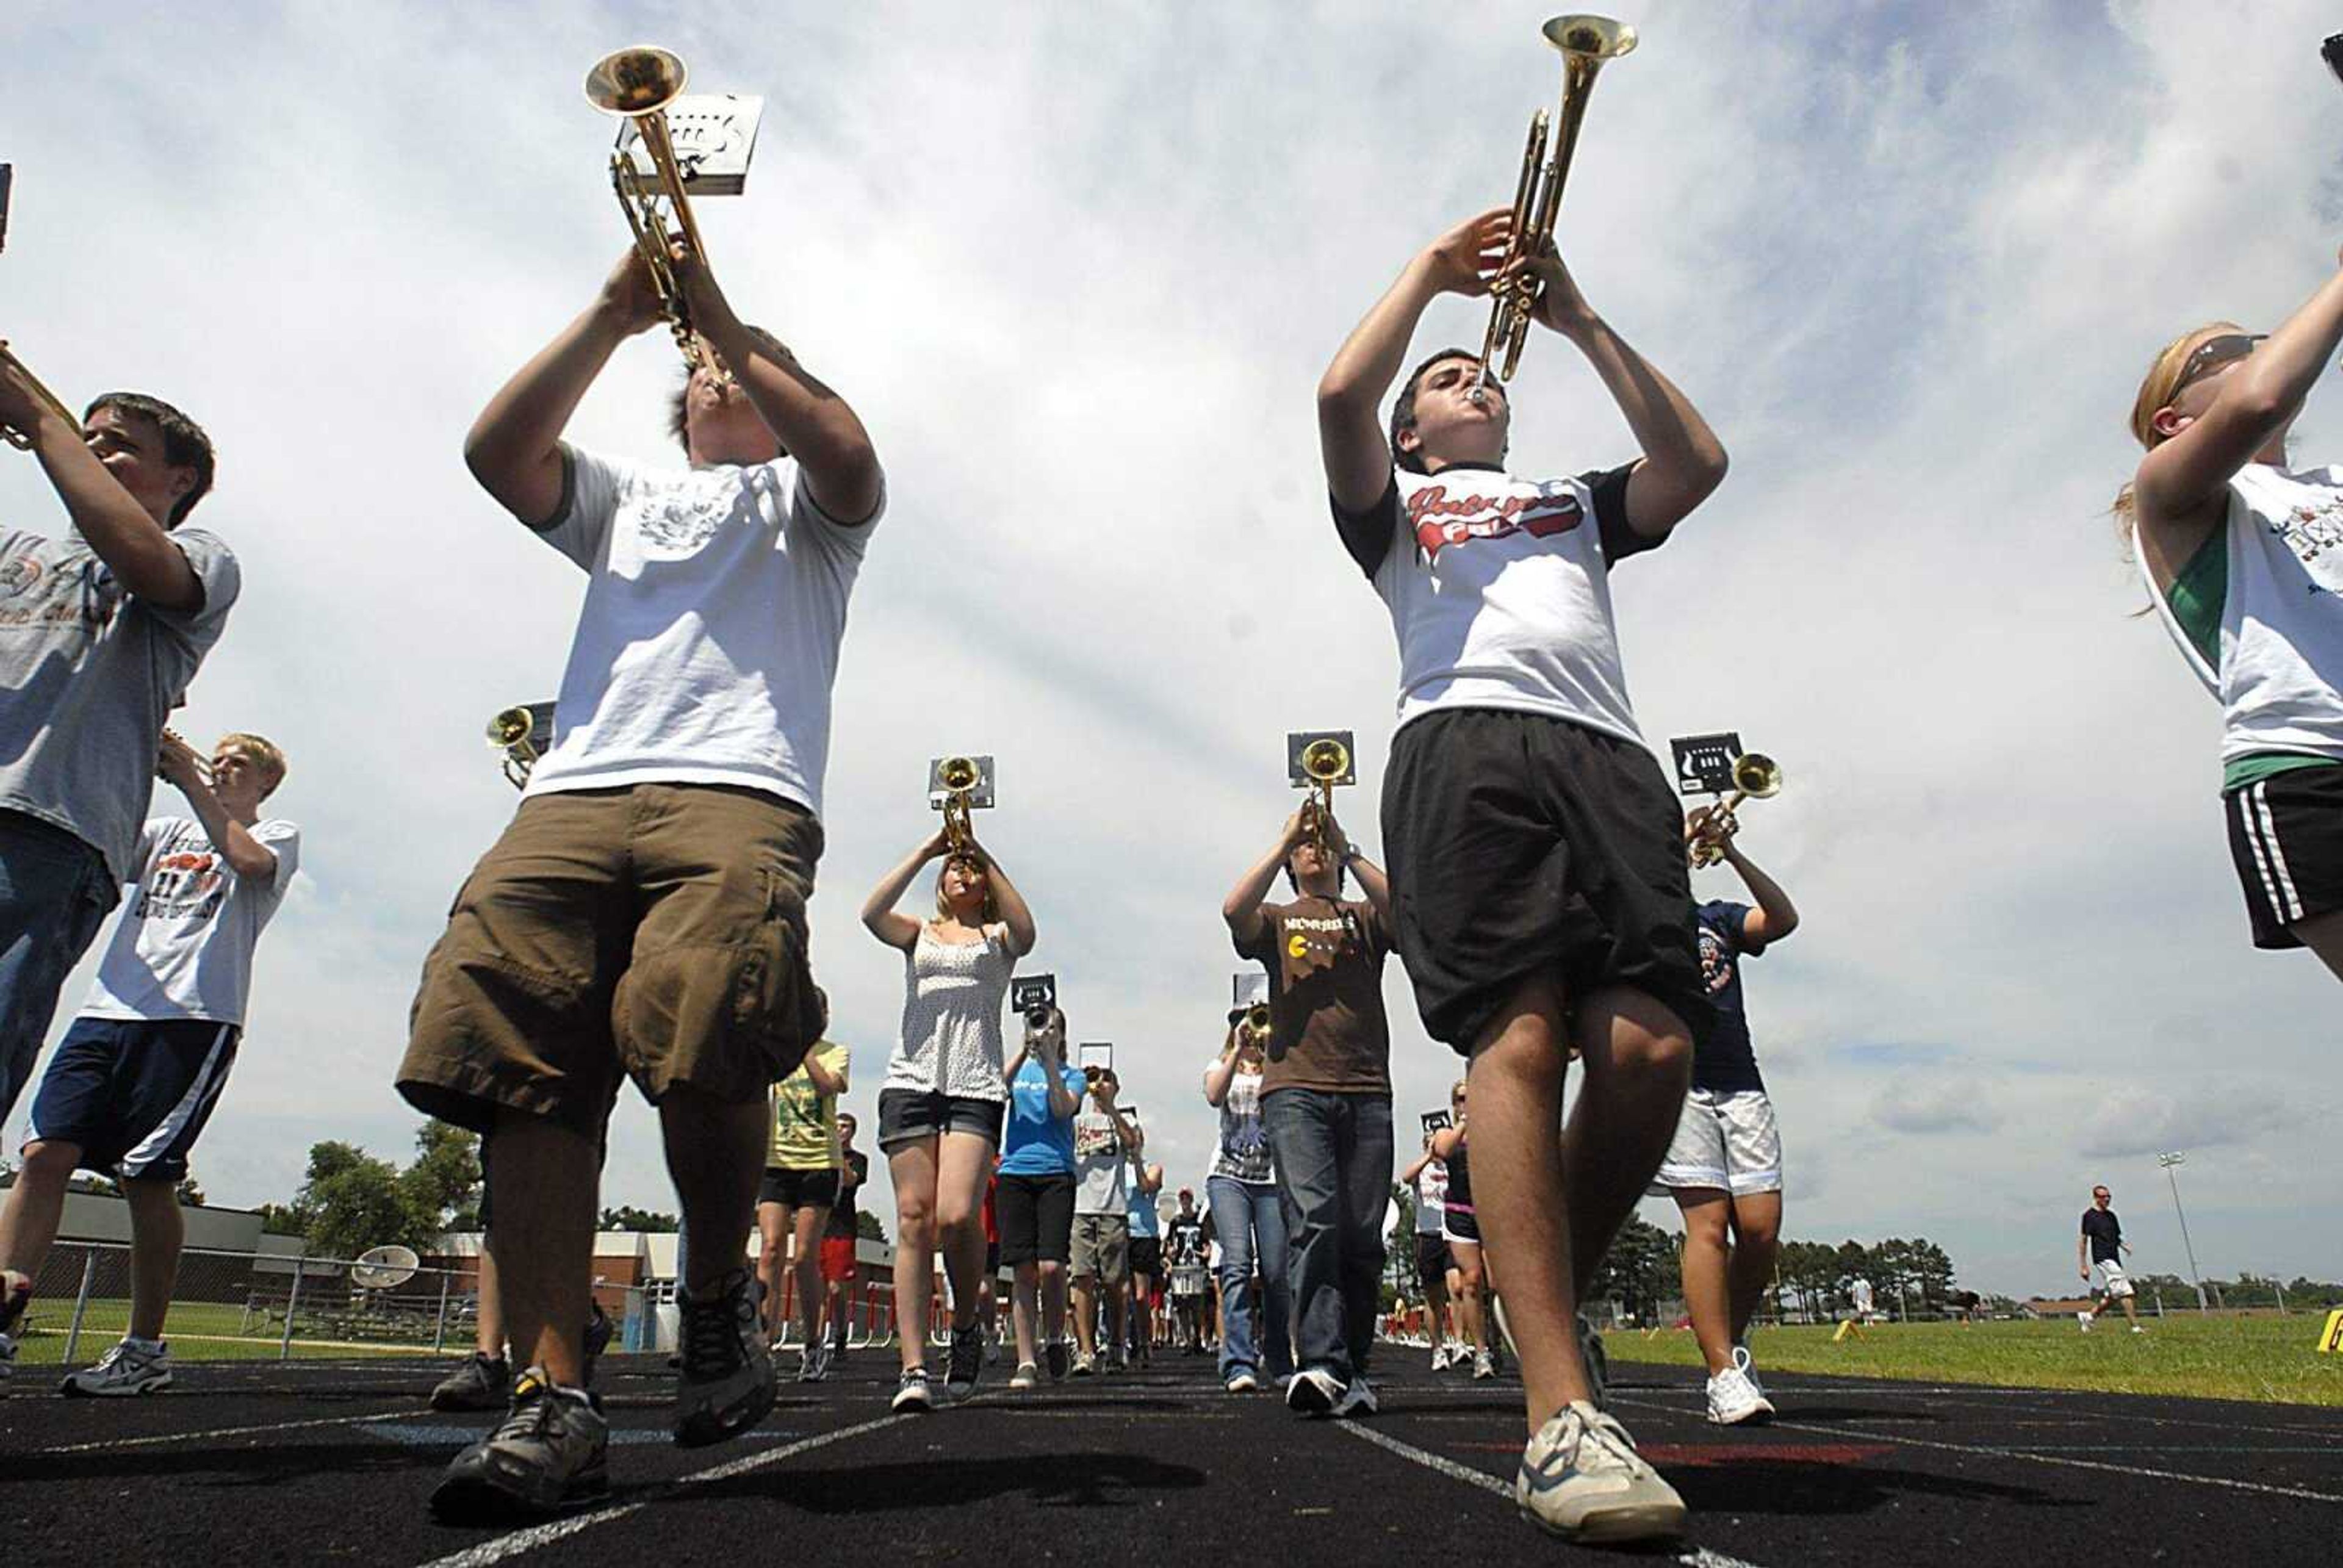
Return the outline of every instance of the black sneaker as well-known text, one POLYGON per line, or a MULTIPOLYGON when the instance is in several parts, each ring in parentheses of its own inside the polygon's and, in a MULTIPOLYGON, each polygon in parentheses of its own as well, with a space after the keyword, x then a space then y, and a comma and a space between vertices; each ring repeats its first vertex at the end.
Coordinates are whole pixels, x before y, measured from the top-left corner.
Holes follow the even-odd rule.
POLYGON ((20 1271, 0 1271, 0 1398, 8 1393, 14 1372, 16 1351, 14 1334, 29 1302, 33 1287, 33 1281, 20 1271))
POLYGON ((980 1327, 972 1324, 968 1327, 951 1330, 946 1382, 947 1396, 956 1401, 967 1398, 974 1392, 980 1380, 984 1354, 983 1334, 980 1327))
POLYGON ((682 1359, 673 1432, 677 1446, 696 1447, 726 1441, 754 1426, 771 1410, 776 1399, 778 1379, 763 1340, 755 1297, 746 1271, 737 1271, 726 1278, 711 1299, 696 1299, 687 1294, 680 1300, 682 1359))
POLYGON ((446 1412, 483 1412, 508 1408, 513 1397, 513 1375, 508 1360, 476 1352, 456 1372, 434 1387, 427 1400, 430 1409, 446 1412))
POLYGON ((1068 1375, 1070 1368, 1070 1352, 1064 1341, 1051 1341, 1046 1347, 1045 1358, 1048 1375, 1052 1382, 1062 1382, 1068 1375))
POLYGON ((934 1409, 934 1401, 928 1375, 923 1366, 905 1370, 900 1374, 898 1387, 890 1403, 890 1410, 897 1413, 927 1413, 934 1409))
POLYGON ((430 1498, 432 1514, 443 1522, 467 1523, 498 1523, 554 1513, 607 1497, 607 1423, 593 1398, 583 1391, 551 1386, 541 1369, 530 1368, 515 1382, 508 1416, 489 1436, 466 1448, 452 1462, 430 1498))

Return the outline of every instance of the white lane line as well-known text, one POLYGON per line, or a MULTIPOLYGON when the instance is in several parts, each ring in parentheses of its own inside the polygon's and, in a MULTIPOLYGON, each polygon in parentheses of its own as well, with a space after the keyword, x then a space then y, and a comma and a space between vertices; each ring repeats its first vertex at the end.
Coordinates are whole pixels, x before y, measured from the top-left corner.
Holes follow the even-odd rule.
POLYGON ((34 1450, 31 1457, 166 1444, 217 1438, 249 1435, 380 1421, 412 1413, 412 1406, 402 1406, 387 1411, 254 1425, 218 1428, 130 1438, 117 1438, 34 1450))
POLYGON ((483 1568, 570 1537, 595 1526, 618 1522, 685 1488, 744 1474, 816 1449, 916 1419, 908 1415, 891 1414, 703 1470, 659 1486, 641 1501, 590 1512, 568 1519, 523 1529, 480 1543, 464 1551, 432 1560, 423 1568, 483 1568))
POLYGON ((2055 1402, 2062 1396, 2137 1398, 2153 1397, 2114 1391, 2054 1390, 2023 1387, 1999 1388, 1976 1384, 1946 1385, 1891 1384, 1877 1386, 1855 1386, 1836 1382, 1791 1383, 1775 1379, 1775 1385, 1789 1392, 1816 1396, 1860 1393, 1875 1396, 1926 1397, 1932 1402, 1959 1402, 1965 1400, 1981 1400, 1990 1402, 2027 1398, 2050 1400, 2033 1407, 2058 1419, 2117 1421, 2157 1426, 2201 1426, 2233 1432, 2251 1432, 2300 1437, 2316 1437, 2333 1432, 2343 1441, 2343 1432, 2313 1424, 2282 1425, 2246 1423, 2218 1417, 2137 1413, 2117 1411, 2077 1412, 2055 1402))
MULTIPOLYGON (((1988 1444, 1968 1444, 1905 1436, 1895 1432, 1785 1422, 1776 1419, 1769 1423, 1770 1430, 1808 1432, 1986 1457, 1995 1457, 2127 1475, 2137 1478, 2181 1482, 2258 1494, 2330 1503, 2343 1503, 2343 1494, 2141 1466, 2126 1465, 1988 1444)), ((1614 1398, 1612 1402, 1684 1413, 1652 1402, 1614 1398)))
MULTIPOLYGON (((1439 1473, 1484 1490, 1511 1503, 1515 1500, 1513 1487, 1486 1473, 1394 1439, 1357 1422, 1347 1421, 1332 1423, 1339 1429, 1439 1473)), ((1669 1559, 1685 1568, 1757 1568, 1754 1563, 1700 1547, 1693 1547, 1669 1559)))

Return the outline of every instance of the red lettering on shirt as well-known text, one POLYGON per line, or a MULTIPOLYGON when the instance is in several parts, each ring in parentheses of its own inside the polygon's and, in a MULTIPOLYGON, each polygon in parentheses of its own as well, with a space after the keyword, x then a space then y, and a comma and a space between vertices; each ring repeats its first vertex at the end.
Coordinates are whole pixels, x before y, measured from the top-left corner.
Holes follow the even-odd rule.
POLYGON ((1472 492, 1452 498, 1444 486, 1429 485, 1407 497, 1409 520, 1418 545, 1428 561, 1443 548, 1480 539, 1503 538, 1523 531, 1538 539, 1573 531, 1585 516, 1574 495, 1485 494, 1472 492))

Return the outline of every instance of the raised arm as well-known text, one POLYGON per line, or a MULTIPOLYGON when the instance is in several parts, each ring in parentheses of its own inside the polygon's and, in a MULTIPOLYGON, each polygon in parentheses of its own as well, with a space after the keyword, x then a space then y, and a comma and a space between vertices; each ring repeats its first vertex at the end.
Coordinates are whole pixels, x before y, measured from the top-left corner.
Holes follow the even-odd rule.
POLYGON ((1261 907, 1275 879, 1303 835, 1300 811, 1288 817, 1277 843, 1241 878, 1223 900, 1223 919, 1240 949, 1250 947, 1260 940, 1265 924, 1261 907))
POLYGON ((893 909, 924 865, 942 853, 946 843, 940 828, 883 878, 866 900, 860 915, 863 925, 884 943, 908 952, 915 946, 922 923, 893 909))
POLYGON ((492 397, 467 435, 463 453, 468 467, 488 493, 526 526, 540 530, 557 520, 565 486, 559 439, 578 405, 619 344, 660 320, 657 295, 638 253, 630 248, 607 277, 596 299, 492 397))
POLYGON ((280 864, 275 852, 254 839, 245 824, 235 819, 206 778, 197 756, 176 733, 166 729, 161 737, 157 771, 181 791, 213 844, 237 877, 266 887, 273 884, 280 864))
POLYGON ((833 1074, 809 1051, 801 1063, 818 1093, 834 1097, 844 1095, 848 1088, 848 1070, 842 1067, 833 1074))
POLYGON ((1036 925, 1029 906, 996 857, 988 850, 983 850, 987 877, 1003 924, 1006 928, 1009 946, 1012 958, 1021 958, 1032 950, 1037 939, 1036 925))
POLYGON ((1403 1171, 1398 1179, 1401 1183, 1412 1186, 1436 1157, 1428 1142, 1423 1150, 1403 1171))
POLYGON ((1764 947, 1789 936, 1799 926, 1799 915, 1782 887, 1740 851, 1735 838, 1726 839, 1723 857, 1741 877, 1757 904, 1744 920, 1744 938, 1752 946, 1764 947))
POLYGON ((1208 1104, 1218 1109, 1224 1101, 1234 1075, 1239 1039, 1238 1026, 1231 1025, 1221 1053, 1206 1069, 1203 1077, 1203 1093, 1208 1104))
POLYGON ((836 392, 806 371, 785 344, 741 323, 707 268, 680 256, 676 267, 686 292, 695 328, 708 340, 765 423, 799 465, 815 501, 832 518, 853 525, 867 521, 875 512, 881 498, 882 476, 873 446, 857 414, 836 392))
POLYGON ((1549 242, 1543 255, 1516 263, 1538 273, 1545 283, 1536 315, 1540 323, 1571 340, 1598 374, 1626 421, 1644 455, 1626 484, 1627 527, 1647 538, 1663 538, 1723 481, 1728 464, 1722 444, 1685 396, 1593 311, 1549 242))
MULTIPOLYGON (((129 593, 160 608, 186 614, 201 608, 205 597, 202 582, 161 523, 110 474, 81 427, 35 390, 29 372, 0 359, 0 422, 22 432, 78 533, 129 593)), ((130 441, 131 434, 116 428, 96 438, 112 442, 130 441)), ((148 454, 161 467, 162 452, 148 454)))
POLYGON ((1332 499, 1346 511, 1362 512, 1382 500, 1391 477, 1393 457, 1377 413, 1380 401, 1402 370, 1407 348, 1426 306, 1442 292, 1483 296, 1503 258, 1511 229, 1511 211, 1494 208, 1455 226, 1413 259, 1343 343, 1318 386, 1318 412, 1322 461, 1332 499))
POLYGON ((1430 1146, 1430 1152, 1433 1158, 1445 1161, 1453 1158, 1457 1150, 1464 1145, 1464 1128, 1460 1124, 1442 1129, 1435 1132, 1430 1146))
POLYGON ((1333 843, 1342 866, 1355 877, 1377 915, 1388 925, 1391 916, 1389 881, 1383 870, 1360 851, 1337 822, 1333 828, 1333 843))

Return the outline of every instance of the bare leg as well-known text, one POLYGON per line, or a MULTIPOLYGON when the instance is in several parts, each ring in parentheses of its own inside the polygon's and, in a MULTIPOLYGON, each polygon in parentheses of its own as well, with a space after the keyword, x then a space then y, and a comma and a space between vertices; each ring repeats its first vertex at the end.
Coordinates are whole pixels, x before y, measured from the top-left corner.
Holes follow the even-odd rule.
POLYGON ((1065 1336, 1068 1309, 1069 1282, 1066 1264, 1053 1260, 1042 1260, 1039 1265, 1041 1312, 1044 1343, 1060 1342, 1065 1336))
MULTIPOLYGON (((768 1109, 762 1097, 733 1104, 687 1084, 675 1084, 664 1093, 658 1107, 669 1173, 677 1190, 688 1233, 709 1243, 687 1248, 685 1287, 694 1298, 707 1298, 741 1267, 738 1242, 755 1223, 756 1192, 766 1145, 768 1109)), ((588 1316, 583 1302, 570 1323, 583 1323, 588 1316)), ((581 1268, 581 1279, 590 1268, 590 1261, 581 1268)))
POLYGON ((1014 1264, 1012 1277, 1012 1322, 1018 1363, 1038 1365, 1040 1359, 1038 1333, 1040 1264, 1034 1261, 1014 1264))
MULTIPOLYGON (((1586 1075, 1562 1140, 1564 1184, 1568 1194, 1574 1280, 1592 1276, 1661 1164, 1678 1123, 1690 1080, 1692 1044, 1688 1030, 1673 1010, 1644 992, 1620 986, 1591 990, 1579 1009, 1575 1035, 1586 1075)), ((1510 1291, 1506 1297, 1509 1322, 1515 1309, 1510 1291)))
POLYGON ((819 1254, 821 1237, 830 1211, 827 1206, 804 1206, 794 1211, 794 1257, 792 1268, 798 1312, 804 1347, 810 1352, 819 1346, 822 1298, 819 1254))
POLYGON ((1770 1282, 1776 1256, 1783 1206, 1782 1193, 1776 1191, 1737 1196, 1731 1201, 1734 1237, 1729 1279, 1732 1337, 1735 1343, 1745 1342, 1750 1324, 1770 1282))
POLYGON ((1732 1200, 1725 1191, 1700 1188, 1676 1190, 1674 1195, 1683 1215, 1685 1229, 1681 1259, 1681 1274, 1686 1308, 1708 1372, 1714 1377, 1732 1365, 1733 1324, 1729 1274, 1733 1265, 1728 1236, 1732 1200))
POLYGON ((2289 929, 2338 978, 2343 978, 2343 910, 2338 910, 2298 922, 2289 929))
POLYGON ((0 1265, 36 1280, 59 1229, 65 1191, 83 1153, 81 1145, 57 1141, 40 1141, 25 1147, 17 1178, 0 1204, 0 1265))
POLYGON ((1083 1274, 1073 1278, 1071 1288, 1074 1331, 1079 1358, 1086 1362, 1093 1361, 1095 1355, 1096 1279, 1094 1275, 1083 1274))
POLYGON ((1485 1277, 1482 1247, 1476 1243, 1453 1240, 1449 1245, 1456 1265, 1452 1271, 1455 1284, 1452 1297, 1461 1333, 1476 1353, 1487 1351, 1488 1343, 1484 1299, 1485 1277))
POLYGON ((769 1341, 779 1339, 782 1324, 782 1279, 785 1267, 787 1243, 796 1211, 777 1202, 759 1202, 756 1212, 759 1238, 759 1275, 765 1292, 762 1312, 764 1332, 769 1341))
POLYGON ((955 1329, 964 1329, 979 1321, 980 1290, 986 1248, 981 1214, 983 1195, 993 1156, 993 1145, 985 1138, 952 1131, 940 1139, 936 1188, 936 1230, 939 1248, 952 1291, 955 1329))
MULTIPOLYGON (((507 1109, 498 1115, 489 1175, 498 1236, 498 1278, 517 1360, 542 1368, 556 1385, 575 1388, 583 1382, 583 1345, 578 1328, 588 1317, 595 1205, 598 1191, 599 1156, 595 1142, 567 1127, 507 1109)), ((746 1231, 745 1215, 734 1236, 746 1231)))
POLYGON ((125 1181, 121 1186, 129 1206, 132 1224, 132 1306, 129 1320, 129 1334, 142 1340, 160 1340, 175 1289, 185 1241, 184 1221, 173 1181, 160 1178, 125 1181))
POLYGON ((932 1263, 935 1243, 935 1207, 939 1139, 928 1138, 898 1146, 887 1153, 897 1205, 897 1250, 893 1278, 901 1364, 908 1371, 923 1367, 933 1289, 932 1263))
POLYGON ((481 1355, 500 1360, 506 1356, 506 1325, 492 1234, 483 1235, 477 1273, 477 1292, 476 1349, 481 1355))

